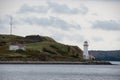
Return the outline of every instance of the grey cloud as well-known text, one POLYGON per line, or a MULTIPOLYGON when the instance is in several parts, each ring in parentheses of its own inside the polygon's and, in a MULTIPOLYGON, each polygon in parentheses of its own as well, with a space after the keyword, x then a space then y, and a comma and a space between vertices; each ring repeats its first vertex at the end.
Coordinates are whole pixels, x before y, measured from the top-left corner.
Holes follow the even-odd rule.
POLYGON ((3 21, 1 19, 0 22, 0 32, 3 32, 5 30, 5 26, 3 21))
POLYGON ((62 29, 67 30, 71 28, 75 28, 80 29, 80 25, 76 24, 72 24, 65 21, 59 18, 55 17, 43 18, 38 18, 34 17, 30 18, 32 17, 29 18, 21 19, 21 21, 24 21, 22 22, 27 23, 31 25, 40 25, 44 27, 53 27, 62 29))
POLYGON ((84 6, 82 6, 79 8, 71 8, 73 9, 70 8, 66 5, 65 4, 63 5, 57 3, 51 2, 46 3, 49 5, 43 6, 32 6, 26 5, 24 4, 20 9, 18 12, 21 13, 29 13, 27 12, 31 13, 35 12, 33 13, 46 13, 50 10, 53 12, 61 14, 79 14, 77 13, 86 14, 88 12, 88 8, 84 6))
MULTIPOLYGON (((114 2, 118 1, 119 3, 120 0, 83 0, 86 1, 92 1, 103 2, 103 1, 106 2, 111 2, 109 1, 114 2)), ((73 1, 74 1, 75 0, 73 0, 73 1)))
POLYGON ((111 30, 118 31, 120 30, 120 24, 112 20, 110 21, 95 21, 93 24, 92 28, 95 29, 110 30, 113 31, 111 30))
POLYGON ((65 4, 63 5, 57 4, 59 3, 48 2, 48 4, 52 11, 58 13, 71 14, 78 14, 76 13, 86 14, 88 12, 88 8, 84 6, 82 6, 82 7, 78 9, 79 8, 75 8, 71 9, 66 5, 65 4))
POLYGON ((100 37, 94 37, 92 38, 95 42, 99 42, 104 40, 100 37))
POLYGON ((6 24, 9 24, 9 21, 8 16, 3 17, 5 18, 0 18, 0 29, 3 29, 6 24))
POLYGON ((117 41, 120 41, 120 35, 118 39, 117 37, 117 41))
POLYGON ((46 13, 47 12, 49 8, 45 6, 33 6, 25 5, 25 4, 20 8, 21 9, 17 12, 22 13, 34 12, 39 13, 46 13))
POLYGON ((20 22, 17 18, 13 18, 15 17, 9 15, 5 15, 3 18, 0 18, 0 27, 6 25, 10 25, 10 17, 12 17, 12 24, 15 25, 20 23, 20 22))
POLYGON ((3 32, 7 32, 9 28, 9 21, 10 23, 9 17, 11 16, 6 15, 8 16, 4 16, 3 18, 0 18, 0 33, 3 32))
POLYGON ((68 40, 69 41, 74 41, 76 43, 83 42, 84 40, 84 36, 79 34, 74 34, 74 33, 71 35, 66 34, 61 32, 62 33, 56 33, 52 35, 53 38, 58 41, 68 40))
POLYGON ((0 25, 3 25, 9 23, 9 16, 4 16, 4 18, 0 18, 0 25))
MULTIPOLYGON (((40 18, 34 17, 20 18, 15 19, 17 18, 13 18, 13 25, 15 28, 15 25, 22 25, 26 24, 33 25, 39 25, 43 27, 51 27, 58 28, 64 30, 62 29, 67 30, 68 30, 72 28, 82 29, 81 28, 79 24, 72 24, 65 21, 59 18, 55 17, 51 17, 53 16, 46 18, 44 17, 40 18)), ((9 26, 10 20, 10 16, 5 16, 4 18, 0 18, 0 28, 2 31, 5 27, 5 25, 9 26)))

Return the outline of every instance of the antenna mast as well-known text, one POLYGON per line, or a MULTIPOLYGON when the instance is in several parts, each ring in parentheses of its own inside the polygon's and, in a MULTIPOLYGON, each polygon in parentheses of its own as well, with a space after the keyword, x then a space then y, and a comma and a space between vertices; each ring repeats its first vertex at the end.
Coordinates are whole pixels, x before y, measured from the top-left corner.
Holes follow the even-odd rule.
POLYGON ((12 16, 10 16, 10 35, 12 35, 12 24, 13 26, 12 20, 12 16))

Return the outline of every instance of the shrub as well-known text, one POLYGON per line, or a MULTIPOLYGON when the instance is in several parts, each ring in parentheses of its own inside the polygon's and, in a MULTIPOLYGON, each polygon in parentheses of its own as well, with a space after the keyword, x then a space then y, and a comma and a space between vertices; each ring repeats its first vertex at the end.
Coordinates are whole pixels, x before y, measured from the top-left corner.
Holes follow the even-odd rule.
POLYGON ((26 52, 24 50, 20 49, 16 50, 17 53, 21 53, 26 52))

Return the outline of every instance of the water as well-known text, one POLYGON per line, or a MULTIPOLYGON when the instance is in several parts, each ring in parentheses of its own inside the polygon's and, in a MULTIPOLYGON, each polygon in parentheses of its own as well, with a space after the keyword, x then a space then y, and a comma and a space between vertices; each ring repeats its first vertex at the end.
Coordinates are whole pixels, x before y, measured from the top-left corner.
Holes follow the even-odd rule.
POLYGON ((120 80, 120 65, 42 65, 42 64, 40 65, 36 64, 38 65, 28 64, 30 65, 26 64, 0 64, 0 80, 120 80))
POLYGON ((117 64, 120 65, 120 61, 109 61, 113 64, 117 64))

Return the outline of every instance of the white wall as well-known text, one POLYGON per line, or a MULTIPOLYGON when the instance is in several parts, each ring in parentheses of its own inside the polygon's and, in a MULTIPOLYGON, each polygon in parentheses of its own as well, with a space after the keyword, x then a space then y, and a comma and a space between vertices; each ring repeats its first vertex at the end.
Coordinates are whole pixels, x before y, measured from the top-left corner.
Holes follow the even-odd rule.
POLYGON ((9 48, 9 50, 19 50, 17 49, 25 50, 25 47, 20 47, 16 45, 10 45, 9 48))

